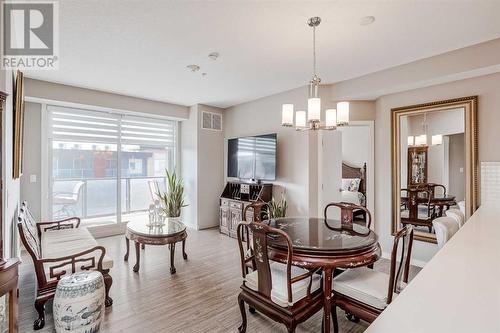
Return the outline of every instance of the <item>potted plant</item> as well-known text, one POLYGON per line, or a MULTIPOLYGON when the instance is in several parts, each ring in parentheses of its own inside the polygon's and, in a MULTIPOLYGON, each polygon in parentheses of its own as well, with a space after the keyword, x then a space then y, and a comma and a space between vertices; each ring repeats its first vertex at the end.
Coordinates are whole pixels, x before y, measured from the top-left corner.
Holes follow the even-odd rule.
POLYGON ((284 194, 283 194, 280 200, 276 201, 274 197, 273 197, 269 203, 269 216, 271 219, 278 218, 282 218, 286 216, 287 206, 287 202, 285 198, 284 194))
POLYGON ((184 187, 183 180, 176 175, 174 170, 171 174, 167 169, 166 173, 167 181, 167 191, 164 193, 158 192, 157 194, 162 204, 162 207, 166 217, 180 217, 181 213, 181 208, 188 206, 184 202, 184 187))

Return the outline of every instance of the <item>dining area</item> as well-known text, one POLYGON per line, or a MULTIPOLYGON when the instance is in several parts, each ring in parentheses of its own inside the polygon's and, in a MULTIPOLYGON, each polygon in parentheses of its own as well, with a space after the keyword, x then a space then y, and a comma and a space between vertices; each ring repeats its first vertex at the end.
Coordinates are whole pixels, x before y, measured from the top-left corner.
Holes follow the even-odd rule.
MULTIPOLYGON (((261 220, 257 213, 253 222, 241 222, 238 226, 238 243, 240 252, 242 283, 238 301, 242 319, 239 332, 247 332, 247 310, 252 314, 258 312, 286 326, 288 332, 295 332, 297 325, 307 320, 317 313, 322 313, 322 332, 339 332, 337 308, 345 313, 346 318, 353 323, 361 321, 373 322, 378 316, 407 284, 413 239, 413 227, 409 225, 402 229, 395 238, 391 255, 389 273, 383 273, 373 269, 373 264, 383 256, 378 236, 372 229, 372 215, 366 208, 350 203, 329 203, 324 209, 324 217, 296 217, 261 220), (353 221, 353 212, 361 208, 366 214, 364 226, 353 221)), ((247 208, 256 212, 261 212, 266 203, 254 203, 247 208)))

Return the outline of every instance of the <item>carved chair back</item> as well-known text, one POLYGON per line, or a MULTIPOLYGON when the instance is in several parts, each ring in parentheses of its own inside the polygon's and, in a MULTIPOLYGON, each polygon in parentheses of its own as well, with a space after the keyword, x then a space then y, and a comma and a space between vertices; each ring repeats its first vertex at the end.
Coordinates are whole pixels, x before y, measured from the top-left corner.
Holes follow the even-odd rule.
POLYGON ((427 216, 430 218, 432 214, 431 210, 432 208, 431 202, 432 194, 430 190, 429 190, 427 186, 414 186, 407 188, 408 196, 408 202, 407 206, 408 206, 409 213, 408 215, 409 219, 415 220, 419 219, 419 208, 418 210, 419 205, 425 205, 427 209, 427 216), (422 202, 422 198, 426 199, 422 202))
POLYGON ((41 250, 40 235, 39 235, 35 219, 29 210, 26 202, 22 202, 20 209, 19 207, 18 217, 18 221, 17 225, 21 240, 23 244, 33 260, 41 259, 41 250))
POLYGON ((278 229, 269 226, 263 223, 255 222, 241 222, 238 226, 237 238, 240 252, 242 275, 244 279, 248 273, 248 264, 251 263, 253 267, 252 268, 258 272, 258 293, 267 299, 271 301, 272 280, 270 262, 268 254, 268 241, 271 237, 275 241, 281 241, 285 243, 287 247, 286 274, 288 301, 290 304, 292 301, 292 288, 291 265, 291 261, 293 253, 292 242, 289 236, 284 232, 278 229), (248 229, 253 236, 251 241, 254 246, 245 250, 242 237, 244 229, 248 229))
POLYGON ((427 188, 428 188, 430 192, 431 198, 435 198, 434 197, 437 192, 436 189, 440 189, 440 193, 444 196, 446 196, 447 191, 445 186, 441 184, 431 183, 427 183, 427 188))
POLYGON ((391 261, 388 292, 387 303, 391 303, 394 293, 400 293, 404 287, 403 282, 406 284, 408 281, 409 272, 414 231, 412 225, 406 225, 395 235, 391 256, 391 261))
POLYGON ((327 212, 329 207, 333 207, 332 206, 340 208, 341 212, 341 224, 352 224, 353 220, 353 211, 358 209, 363 210, 366 214, 367 218, 365 226, 370 229, 372 219, 370 211, 366 208, 352 203, 342 202, 337 203, 331 203, 327 204, 324 210, 324 220, 328 219, 327 212))

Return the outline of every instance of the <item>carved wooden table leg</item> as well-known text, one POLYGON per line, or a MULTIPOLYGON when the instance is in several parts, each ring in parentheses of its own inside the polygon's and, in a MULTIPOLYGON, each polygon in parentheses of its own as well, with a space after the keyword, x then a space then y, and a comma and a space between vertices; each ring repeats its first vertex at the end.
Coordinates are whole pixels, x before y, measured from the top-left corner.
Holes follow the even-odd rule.
POLYGON ((188 257, 185 251, 185 249, 186 237, 182 242, 182 251, 184 260, 187 260, 188 257))
POLYGON ((126 237, 125 236, 126 244, 126 253, 124 257, 124 261, 128 261, 129 255, 129 244, 130 242, 128 238, 126 237))
POLYGON ((175 243, 171 243, 173 244, 170 244, 170 272, 171 274, 175 274, 176 272, 175 265, 174 267, 175 251, 175 243))
POLYGON ((135 244, 136 259, 136 263, 133 268, 134 273, 139 271, 140 261, 140 243, 136 241, 135 244))
POLYGON ((329 267, 325 267, 323 271, 323 279, 324 303, 323 326, 323 333, 330 333, 331 298, 332 281, 332 277, 333 269, 329 267))

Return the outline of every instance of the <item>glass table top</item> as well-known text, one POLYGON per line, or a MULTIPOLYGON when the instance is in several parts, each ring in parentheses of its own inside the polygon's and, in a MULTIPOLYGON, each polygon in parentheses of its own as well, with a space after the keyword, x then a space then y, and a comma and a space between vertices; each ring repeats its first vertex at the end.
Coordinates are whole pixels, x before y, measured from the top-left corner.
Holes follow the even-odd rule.
POLYGON ((146 236, 151 237, 161 237, 168 236, 182 232, 186 230, 186 226, 182 223, 180 219, 176 218, 166 218, 164 224, 161 226, 149 226, 147 221, 135 221, 127 223, 127 229, 132 233, 146 236))
MULTIPOLYGON (((346 252, 357 251, 374 246, 378 241, 378 236, 371 230, 362 225, 354 224, 347 226, 343 226, 339 220, 335 220, 319 218, 297 217, 299 218, 285 218, 269 220, 264 222, 272 227, 277 228, 287 233, 290 237, 292 241, 294 250, 307 251, 346 252)), ((287 245, 279 241, 275 242, 271 241, 272 246, 282 247, 287 245)))

